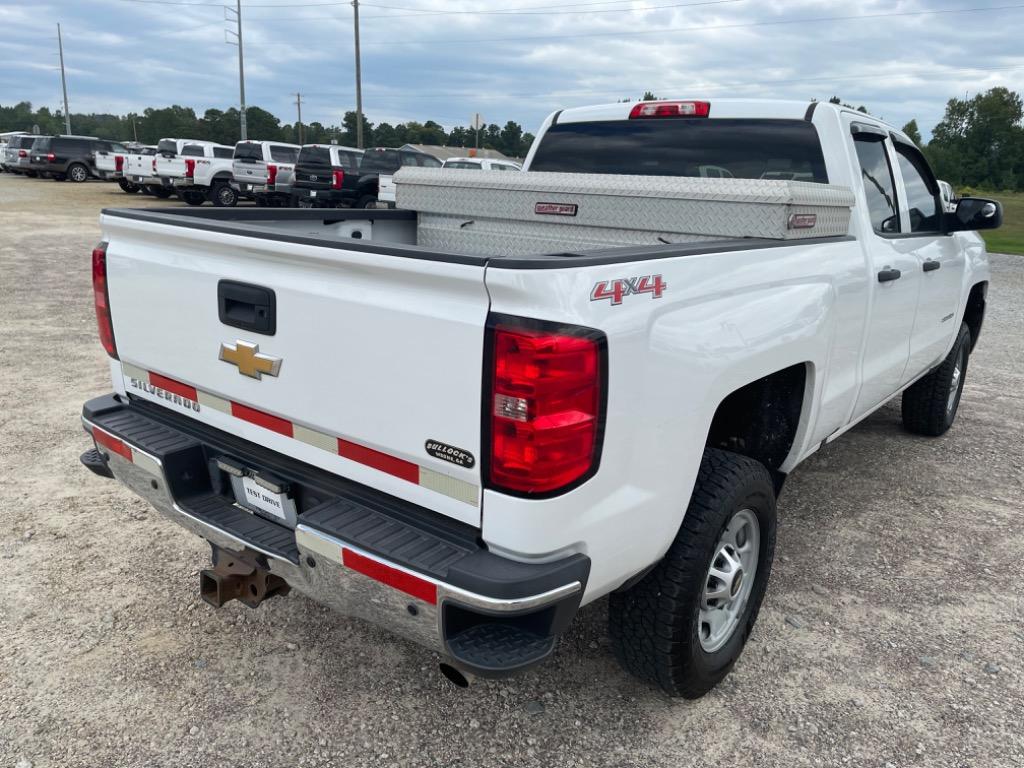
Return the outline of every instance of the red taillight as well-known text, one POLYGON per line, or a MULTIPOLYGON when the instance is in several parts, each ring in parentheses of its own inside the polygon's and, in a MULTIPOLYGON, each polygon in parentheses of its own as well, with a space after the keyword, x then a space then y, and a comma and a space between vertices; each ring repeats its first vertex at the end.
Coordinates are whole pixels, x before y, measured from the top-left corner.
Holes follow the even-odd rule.
POLYGON ((154 173, 156 172, 157 168, 157 161, 155 155, 152 160, 152 169, 154 173))
POLYGON ((332 182, 331 189, 342 189, 344 178, 344 171, 340 169, 334 169, 332 172, 332 182))
POLYGON ((21 158, 27 157, 28 156, 28 152, 24 149, 20 149, 17 155, 21 158))
POLYGON ((278 171, 278 167, 273 164, 268 164, 267 167, 268 174, 267 181, 268 186, 274 185, 276 181, 276 176, 278 171))
POLYGON ((119 172, 123 170, 124 160, 125 160, 124 156, 116 155, 115 158, 115 170, 119 172))
POLYGON ((196 161, 193 159, 185 159, 185 177, 189 178, 193 178, 195 173, 196 161))
POLYGON ((98 331, 101 342, 108 355, 116 359, 118 358, 114 337, 110 310, 106 256, 107 242, 101 242, 92 252, 92 273, 95 307, 98 326, 98 331))
POLYGON ((48 162, 53 163, 56 161, 55 154, 53 153, 48 153, 46 157, 47 161, 48 162))
POLYGON ((561 490, 589 476, 596 467, 599 458, 604 360, 603 336, 588 329, 556 327, 550 330, 499 322, 492 330, 491 344, 493 361, 489 406, 491 435, 489 477, 491 488, 529 494, 547 494, 561 490))
POLYGON ((664 118, 681 117, 708 117, 711 103, 703 101, 656 101, 654 102, 640 102, 633 107, 629 115, 630 119, 664 118))

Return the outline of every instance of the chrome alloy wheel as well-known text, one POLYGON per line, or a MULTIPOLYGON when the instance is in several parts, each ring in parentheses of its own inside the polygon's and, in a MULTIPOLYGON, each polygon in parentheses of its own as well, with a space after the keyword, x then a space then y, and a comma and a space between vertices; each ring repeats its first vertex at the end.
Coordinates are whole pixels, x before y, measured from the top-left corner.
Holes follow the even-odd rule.
POLYGON ((698 631, 701 646, 705 652, 712 653, 723 647, 733 635, 743 614, 754 585, 759 559, 760 530, 757 516, 751 509, 743 509, 733 515, 720 537, 706 577, 700 606, 698 631))
POLYGON ((951 376, 950 390, 947 402, 947 413, 952 411, 956 404, 960 389, 961 378, 966 356, 966 347, 964 347, 959 354, 951 376))

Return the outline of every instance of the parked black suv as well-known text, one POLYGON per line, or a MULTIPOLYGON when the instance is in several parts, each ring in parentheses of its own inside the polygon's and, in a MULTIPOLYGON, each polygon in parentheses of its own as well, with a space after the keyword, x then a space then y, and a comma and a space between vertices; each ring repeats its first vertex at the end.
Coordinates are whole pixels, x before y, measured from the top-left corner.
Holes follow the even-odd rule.
POLYGON ((32 146, 29 168, 40 175, 60 181, 67 179, 80 183, 92 177, 98 177, 94 162, 94 152, 98 150, 123 152, 126 148, 120 143, 93 137, 73 136, 40 137, 32 146))

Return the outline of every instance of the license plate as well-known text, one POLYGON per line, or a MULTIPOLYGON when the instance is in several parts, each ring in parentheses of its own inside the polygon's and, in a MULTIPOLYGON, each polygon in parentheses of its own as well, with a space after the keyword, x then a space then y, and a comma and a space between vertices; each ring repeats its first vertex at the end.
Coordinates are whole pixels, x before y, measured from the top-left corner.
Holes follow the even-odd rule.
POLYGON ((244 505, 255 508, 272 515, 282 520, 287 520, 286 510, 292 503, 285 493, 275 493, 268 490, 257 483, 255 479, 249 476, 241 477, 241 483, 244 494, 244 499, 238 499, 244 505))

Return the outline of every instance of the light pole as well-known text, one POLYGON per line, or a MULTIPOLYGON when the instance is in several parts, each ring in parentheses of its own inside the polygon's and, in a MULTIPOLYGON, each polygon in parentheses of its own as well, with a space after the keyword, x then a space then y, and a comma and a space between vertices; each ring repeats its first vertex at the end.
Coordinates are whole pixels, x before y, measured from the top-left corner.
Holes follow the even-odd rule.
POLYGON ((61 28, 58 22, 58 36, 59 52, 63 98, 66 133, 71 135, 71 125, 67 93, 66 79, 63 54, 61 28))
POLYGON ((241 7, 241 0, 236 0, 236 8, 232 10, 229 6, 225 6, 225 20, 230 21, 228 13, 235 13, 237 24, 237 31, 225 30, 225 41, 229 44, 236 44, 238 48, 240 97, 240 137, 243 142, 247 139, 246 109, 244 79, 244 66, 241 7), (230 33, 236 36, 236 42, 233 42, 227 37, 230 33))
POLYGON ((361 92, 361 75, 359 17, 359 7, 358 0, 352 0, 352 4, 354 11, 354 33, 355 55, 356 99, 356 132, 357 148, 364 149, 363 128, 363 118, 361 92))

